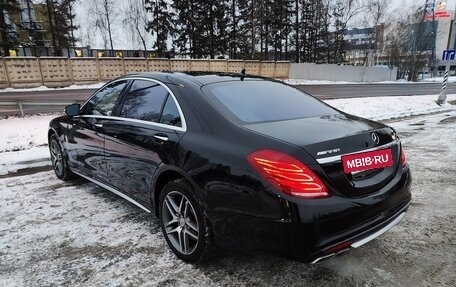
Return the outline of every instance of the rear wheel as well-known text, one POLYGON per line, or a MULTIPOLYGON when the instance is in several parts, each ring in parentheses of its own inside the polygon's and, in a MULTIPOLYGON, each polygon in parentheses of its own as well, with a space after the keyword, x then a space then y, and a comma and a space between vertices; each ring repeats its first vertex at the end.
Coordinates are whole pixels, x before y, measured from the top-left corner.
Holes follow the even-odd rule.
POLYGON ((69 170, 67 162, 62 149, 58 140, 57 136, 54 134, 50 136, 49 143, 49 147, 51 159, 51 162, 56 175, 58 178, 65 181, 74 177, 74 174, 69 170))
POLYGON ((160 224, 166 240, 172 251, 182 260, 189 263, 194 263, 206 259, 210 245, 209 230, 206 217, 200 204, 194 195, 191 187, 185 180, 179 179, 171 182, 166 185, 160 195, 159 207, 160 215, 160 224))

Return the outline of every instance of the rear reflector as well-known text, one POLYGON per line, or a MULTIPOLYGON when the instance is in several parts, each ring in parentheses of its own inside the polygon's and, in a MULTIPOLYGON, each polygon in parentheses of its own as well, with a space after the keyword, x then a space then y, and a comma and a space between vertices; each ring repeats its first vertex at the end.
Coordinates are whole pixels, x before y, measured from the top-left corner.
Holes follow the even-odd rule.
POLYGON ((325 250, 323 251, 328 254, 337 253, 339 251, 349 248, 353 242, 350 240, 345 242, 344 242, 331 247, 325 250))
POLYGON ((401 148, 401 160, 402 166, 405 166, 407 162, 406 156, 404 152, 403 148, 401 148))
POLYGON ((287 154, 281 152, 270 150, 259 150, 248 155, 247 160, 253 168, 271 184, 285 193, 294 197, 309 198, 322 198, 329 197, 330 195, 326 187, 316 175, 303 163, 287 154))

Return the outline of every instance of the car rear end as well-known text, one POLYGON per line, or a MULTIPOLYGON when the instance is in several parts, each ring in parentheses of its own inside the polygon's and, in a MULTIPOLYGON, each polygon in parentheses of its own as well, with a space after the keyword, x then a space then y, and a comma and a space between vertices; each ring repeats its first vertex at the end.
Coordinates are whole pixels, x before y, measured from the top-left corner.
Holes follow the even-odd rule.
MULTIPOLYGON (((257 162, 268 162, 265 166, 252 165, 264 179, 271 183, 270 189, 288 201, 292 215, 292 221, 284 224, 290 232, 282 235, 291 237, 282 242, 279 238, 275 245, 283 245, 283 249, 277 249, 278 253, 302 261, 317 262, 321 260, 360 246, 379 236, 395 225, 403 218, 411 199, 410 187, 411 175, 400 141, 391 128, 385 128, 354 136, 367 139, 374 132, 381 135, 384 142, 374 148, 354 149, 344 155, 320 157, 315 156, 315 162, 309 162, 307 155, 317 154, 312 148, 319 146, 324 148, 324 144, 315 144, 310 147, 302 147, 301 151, 287 154, 288 158, 257 152, 253 153, 257 162), (374 156, 377 151, 389 151, 392 156, 392 165, 390 166, 351 172, 344 171, 344 158, 355 155, 367 157, 373 152, 374 156)), ((346 151, 345 146, 352 147, 356 144, 344 144, 343 139, 331 141, 336 144, 346 151)), ((270 228, 272 233, 276 230, 284 231, 272 224, 270 228)), ((279 234, 272 237, 280 238, 279 234)))
POLYGON ((265 146, 252 151, 247 157, 248 163, 267 187, 266 192, 274 194, 286 201, 289 209, 290 220, 268 220, 249 218, 239 218, 238 222, 254 224, 261 240, 253 241, 259 249, 276 253, 298 260, 316 263, 324 259, 360 246, 377 237, 395 225, 403 218, 411 199, 410 187, 411 176, 399 138, 393 129, 385 125, 340 112, 313 98, 285 85, 267 81, 240 82, 217 84, 203 89, 211 102, 232 122, 265 138, 283 143, 283 148, 271 149, 265 146))

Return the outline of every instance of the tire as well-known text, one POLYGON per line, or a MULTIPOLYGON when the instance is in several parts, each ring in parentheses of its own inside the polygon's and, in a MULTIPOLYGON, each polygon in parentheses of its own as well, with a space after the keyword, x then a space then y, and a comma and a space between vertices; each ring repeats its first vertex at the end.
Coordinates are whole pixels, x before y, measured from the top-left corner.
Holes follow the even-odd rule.
POLYGON ((159 215, 160 225, 164 236, 169 246, 176 256, 188 263, 197 263, 209 258, 209 254, 211 254, 212 246, 210 238, 210 231, 207 218, 201 204, 197 199, 191 186, 183 179, 172 181, 165 185, 160 195, 159 202, 159 215))
POLYGON ((52 165, 55 173, 58 178, 64 181, 68 180, 75 177, 68 167, 67 161, 64 153, 59 142, 58 137, 53 133, 49 139, 49 147, 52 165))

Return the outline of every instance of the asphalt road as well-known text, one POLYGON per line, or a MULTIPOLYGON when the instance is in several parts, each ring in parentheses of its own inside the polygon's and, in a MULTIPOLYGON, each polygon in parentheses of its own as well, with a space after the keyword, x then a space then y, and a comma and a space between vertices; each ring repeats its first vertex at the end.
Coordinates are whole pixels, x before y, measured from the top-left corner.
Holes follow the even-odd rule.
MULTIPOLYGON (((300 89, 321 99, 347 98, 358 97, 398 96, 420 95, 439 94, 441 87, 441 83, 400 83, 396 84, 349 84, 327 85, 308 85, 296 86, 300 89)), ((83 89, 79 90, 59 90, 41 91, 19 92, 0 92, 0 102, 5 101, 22 101, 31 102, 60 101, 65 102, 84 101, 96 90, 90 89, 83 89)), ((61 111, 63 106, 24 106, 24 110, 26 114, 45 112, 61 111)), ((6 106, 0 105, 0 115, 8 115, 20 113, 18 106, 6 106)), ((447 86, 448 93, 456 93, 456 83, 452 83, 447 86)))

